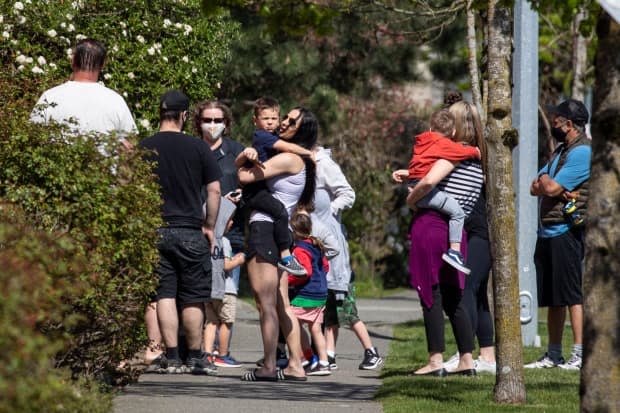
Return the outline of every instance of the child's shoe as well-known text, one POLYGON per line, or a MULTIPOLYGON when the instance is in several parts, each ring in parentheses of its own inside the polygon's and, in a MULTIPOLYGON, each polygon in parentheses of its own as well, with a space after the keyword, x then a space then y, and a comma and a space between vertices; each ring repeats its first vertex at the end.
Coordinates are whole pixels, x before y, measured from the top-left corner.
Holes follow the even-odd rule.
POLYGON ((338 365, 337 365, 335 356, 332 356, 334 357, 328 355, 328 359, 330 370, 336 370, 338 369, 338 365))
POLYGON ((306 370, 306 375, 309 376, 323 376, 330 375, 331 373, 330 368, 328 362, 322 362, 318 361, 312 368, 306 370))
POLYGON ((218 355, 214 356, 214 359, 213 363, 218 367, 233 368, 238 368, 242 366, 242 364, 237 361, 228 353, 229 354, 223 355, 224 356, 218 355))
POLYGON ((278 268, 289 273, 290 274, 297 277, 303 277, 308 275, 306 270, 292 254, 290 256, 282 258, 278 263, 278 268))
POLYGON ((384 361, 379 355, 378 351, 376 347, 372 347, 372 348, 365 350, 363 362, 359 366, 359 370, 372 370, 376 369, 382 365, 384 361))
POLYGON ((466 266, 462 255, 460 252, 452 249, 448 249, 448 251, 442 255, 442 259, 450 265, 460 271, 467 275, 472 271, 466 266))

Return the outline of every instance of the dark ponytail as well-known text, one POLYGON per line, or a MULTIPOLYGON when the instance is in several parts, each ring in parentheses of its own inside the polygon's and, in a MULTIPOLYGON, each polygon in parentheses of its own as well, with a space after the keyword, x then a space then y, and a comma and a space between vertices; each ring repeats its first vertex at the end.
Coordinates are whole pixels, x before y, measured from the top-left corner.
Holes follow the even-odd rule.
POLYGON ((315 208, 314 205, 314 197, 316 186, 316 164, 310 157, 306 156, 302 156, 305 166, 305 176, 306 180, 303 192, 302 193, 298 202, 298 207, 303 209, 309 212, 313 212, 315 208))

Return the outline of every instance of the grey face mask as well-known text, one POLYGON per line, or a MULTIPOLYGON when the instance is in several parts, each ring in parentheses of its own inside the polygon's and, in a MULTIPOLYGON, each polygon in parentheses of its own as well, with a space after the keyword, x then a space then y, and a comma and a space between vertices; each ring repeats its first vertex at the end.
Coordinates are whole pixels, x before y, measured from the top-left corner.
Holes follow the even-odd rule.
POLYGON ((201 128, 204 134, 210 135, 211 139, 209 140, 215 141, 219 139, 225 129, 225 123, 202 123, 201 128))

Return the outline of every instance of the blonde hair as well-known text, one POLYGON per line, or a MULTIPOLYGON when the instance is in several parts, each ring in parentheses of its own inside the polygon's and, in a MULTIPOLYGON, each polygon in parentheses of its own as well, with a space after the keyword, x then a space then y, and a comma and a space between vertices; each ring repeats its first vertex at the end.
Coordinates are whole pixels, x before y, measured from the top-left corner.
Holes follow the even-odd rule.
POLYGON ((453 139, 457 142, 465 143, 469 145, 476 146, 480 149, 481 155, 481 161, 485 170, 486 156, 486 144, 483 135, 482 125, 478 111, 475 105, 465 101, 459 101, 450 106, 448 110, 454 115, 455 121, 455 127, 456 131, 453 139))

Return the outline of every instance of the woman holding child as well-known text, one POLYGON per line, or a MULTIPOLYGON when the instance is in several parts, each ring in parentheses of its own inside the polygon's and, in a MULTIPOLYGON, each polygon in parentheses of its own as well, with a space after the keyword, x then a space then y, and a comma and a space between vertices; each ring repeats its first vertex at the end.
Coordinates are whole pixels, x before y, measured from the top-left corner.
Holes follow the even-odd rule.
MULTIPOLYGON (((245 374, 240 379, 247 381, 306 380, 305 373, 301 363, 303 355, 301 350, 299 325, 290 305, 288 294, 288 279, 278 270, 279 250, 274 239, 273 219, 268 215, 253 210, 250 217, 250 232, 248 242, 248 276, 260 314, 260 324, 264 350, 264 362, 263 366, 245 374), (288 367, 280 371, 276 371, 276 351, 279 326, 286 339, 290 354, 288 367)), ((315 165, 312 159, 287 152, 279 153, 262 164, 258 163, 256 149, 246 148, 240 155, 241 160, 255 162, 253 166, 242 167, 239 171, 239 179, 242 184, 265 180, 274 197, 283 203, 290 216, 297 206, 311 209, 315 188, 315 165)), ((316 143, 318 131, 318 123, 314 114, 307 109, 298 107, 291 110, 281 123, 279 138, 295 143, 310 150, 316 143)))
MULTIPOLYGON (((421 209, 415 212, 410 231, 411 247, 409 260, 410 276, 410 283, 418 292, 422 306, 429 356, 427 364, 415 371, 413 375, 429 375, 442 377, 448 374, 476 375, 472 353, 474 346, 473 332, 470 319, 465 308, 462 298, 466 275, 448 264, 443 257, 450 246, 448 216, 434 209, 421 209), (443 310, 450 320, 457 344, 459 355, 458 365, 449 373, 444 367, 443 358, 445 347, 443 310)), ((439 189, 458 201, 466 214, 472 210, 479 196, 483 181, 483 171, 480 161, 472 160, 457 162, 439 158, 410 191, 407 200, 408 206, 416 211, 419 201, 437 185, 439 189)), ((459 113, 451 108, 450 113, 457 116, 469 115, 465 124, 455 118, 457 129, 453 139, 465 145, 478 146, 483 160, 485 153, 480 126, 480 121, 474 106, 465 102, 458 102, 467 109, 459 113), (468 126, 477 132, 472 134, 459 134, 459 127, 468 126)), ((462 255, 467 257, 467 243, 462 241, 460 248, 462 255)), ((464 230, 462 240, 465 241, 464 230)))

